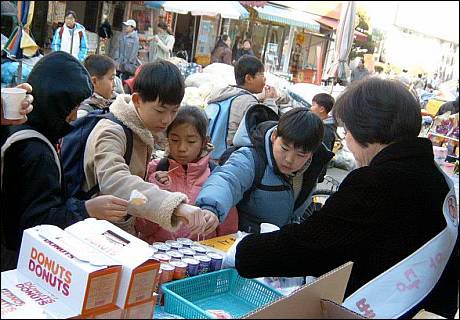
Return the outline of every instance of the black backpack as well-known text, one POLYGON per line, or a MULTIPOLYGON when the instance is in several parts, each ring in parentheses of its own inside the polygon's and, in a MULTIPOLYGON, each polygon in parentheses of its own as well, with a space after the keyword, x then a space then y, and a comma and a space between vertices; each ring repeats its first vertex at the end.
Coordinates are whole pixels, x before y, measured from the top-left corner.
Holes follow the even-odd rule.
MULTIPOLYGON (((159 162, 156 168, 156 171, 168 171, 169 169, 169 161, 167 157, 163 157, 159 162)), ((213 160, 211 160, 208 162, 211 172, 214 170, 217 165, 213 160)))

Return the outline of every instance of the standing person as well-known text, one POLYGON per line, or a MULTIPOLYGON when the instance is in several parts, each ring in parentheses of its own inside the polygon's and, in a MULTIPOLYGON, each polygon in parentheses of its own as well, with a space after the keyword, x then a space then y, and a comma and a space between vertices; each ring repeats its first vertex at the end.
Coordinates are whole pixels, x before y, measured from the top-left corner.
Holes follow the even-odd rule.
POLYGON ((149 51, 149 62, 153 62, 159 59, 168 60, 172 55, 172 51, 174 46, 175 40, 174 36, 171 33, 167 24, 163 21, 158 23, 158 28, 159 34, 155 35, 150 44, 149 51))
POLYGON ((429 89, 437 90, 440 83, 440 79, 438 78, 438 74, 434 72, 433 77, 432 77, 427 81, 427 85, 430 84, 431 86, 431 88, 429 89))
POLYGON ((87 55, 88 50, 87 45, 87 38, 84 26, 76 22, 76 13, 73 11, 68 11, 65 15, 65 22, 63 26, 56 29, 53 39, 51 47, 52 51, 63 51, 71 54, 81 62, 83 62, 87 55))
MULTIPOLYGON (((175 119, 168 127, 166 133, 169 144, 169 155, 162 159, 156 159, 150 162, 148 170, 148 181, 158 186, 162 189, 174 192, 181 192, 187 195, 190 203, 194 204, 198 194, 214 168, 210 162, 210 153, 212 147, 207 136, 207 118, 205 113, 201 108, 187 106, 180 108, 175 119)), ((141 238, 150 243, 158 241, 162 242, 179 238, 190 238, 197 241, 196 236, 191 235, 189 229, 185 226, 175 232, 170 232, 161 228, 159 225, 143 219, 136 219, 136 231, 141 234, 141 238)), ((215 224, 210 224, 210 230, 205 231, 206 239, 238 232, 238 218, 236 209, 232 208, 227 218, 220 226, 216 215, 208 213, 209 217, 214 219, 215 224)))
POLYGON ((91 81, 94 87, 94 92, 91 97, 88 98, 81 103, 78 109, 77 116, 78 118, 82 117, 95 110, 108 108, 113 101, 112 99, 114 87, 114 81, 116 74, 116 68, 114 60, 107 56, 101 55, 91 55, 84 60, 84 65, 91 77, 91 81))
POLYGON ((103 21, 100 26, 98 31, 98 35, 102 43, 100 51, 104 53, 105 54, 109 52, 109 40, 112 38, 113 34, 111 24, 109 23, 107 15, 103 15, 103 21))
POLYGON ((211 54, 211 63, 222 63, 230 65, 232 65, 232 52, 230 48, 231 44, 231 40, 229 36, 225 34, 220 37, 220 38, 216 44, 211 54))
POLYGON ((121 125, 108 119, 101 119, 94 127, 88 137, 84 153, 84 161, 83 165, 85 177, 81 191, 87 193, 97 185, 100 194, 109 194, 125 199, 129 199, 132 191, 137 190, 145 195, 146 199, 145 204, 138 206, 132 206, 130 212, 133 216, 129 217, 116 225, 135 235, 134 226, 134 216, 146 219, 157 223, 166 230, 173 231, 179 228, 181 221, 185 221, 193 233, 203 233, 207 226, 206 218, 199 208, 187 204, 187 195, 177 192, 170 192, 161 190, 156 186, 145 181, 147 174, 147 167, 155 148, 155 142, 154 135, 165 131, 168 126, 175 118, 184 95, 184 80, 177 67, 168 61, 160 60, 154 63, 144 64, 135 79, 132 95, 119 95, 111 105, 110 110, 117 119, 132 132, 132 151, 129 163, 124 159, 128 137, 121 125))
POLYGON ((420 73, 419 73, 417 78, 414 82, 414 86, 413 84, 414 89, 420 91, 420 90, 424 90, 425 86, 425 82, 423 78, 422 79, 423 75, 420 73))
POLYGON ((139 46, 139 37, 137 31, 135 30, 136 26, 136 22, 130 18, 129 20, 123 23, 124 34, 119 37, 117 46, 114 50, 113 58, 117 64, 117 72, 120 76, 121 80, 125 80, 134 75, 136 68, 141 64, 138 58, 139 46))
MULTIPOLYGON (((285 225, 281 230, 265 234, 249 235, 241 240, 236 248, 235 266, 241 276, 250 278, 274 276, 278 277, 319 276, 349 261, 354 263, 345 295, 347 297, 367 283, 412 254, 448 226, 454 226, 458 221, 447 221, 443 212, 443 206, 449 191, 448 183, 434 160, 432 143, 427 139, 418 137, 421 127, 420 105, 402 83, 395 81, 372 78, 352 84, 339 98, 334 107, 334 118, 347 129, 345 139, 359 166, 344 179, 336 193, 329 197, 323 207, 300 224, 285 225), (284 263, 273 263, 274 259, 284 263)), ((457 310, 459 269, 458 242, 454 237, 451 242, 455 247, 451 253, 443 252, 442 259, 447 265, 433 290, 418 304, 401 318, 410 318, 422 308, 451 319, 457 310)), ((382 300, 393 297, 390 293, 384 295, 378 292, 382 300)), ((434 270, 427 265, 428 274, 424 275, 423 282, 434 270)))
POLYGON ((352 70, 350 81, 352 84, 352 82, 360 80, 368 76, 369 76, 369 72, 366 67, 365 69, 364 63, 364 59, 360 57, 358 65, 354 70, 352 70))
MULTIPOLYGON (((312 104, 311 111, 317 115, 323 122, 324 126, 324 131, 323 142, 330 152, 334 147, 336 135, 336 131, 337 127, 335 121, 330 113, 334 105, 335 100, 332 96, 326 93, 321 93, 314 96, 312 100, 312 104)), ((325 166, 318 179, 319 183, 323 182, 327 171, 327 166, 325 166)))
POLYGON ((33 89, 34 99, 34 108, 24 125, 2 127, 2 181, 1 198, 3 213, 1 217, 2 250, 1 265, 2 272, 16 267, 23 230, 42 224, 51 224, 64 228, 72 224, 90 217, 115 221, 122 219, 127 213, 127 201, 111 196, 100 196, 87 201, 82 201, 75 198, 68 198, 64 185, 61 163, 55 147, 59 140, 72 128, 69 122, 75 119, 78 105, 93 92, 90 77, 84 66, 68 53, 58 51, 45 56, 33 68, 28 80, 33 89), (27 139, 20 139, 18 135, 26 135, 27 139))
POLYGON ((242 47, 237 52, 235 59, 237 61, 244 55, 255 56, 255 55, 252 49, 252 43, 249 39, 245 39, 243 42, 242 47))
POLYGON ((232 51, 232 64, 235 64, 237 60, 236 57, 240 48, 242 44, 241 45, 241 40, 240 36, 237 36, 235 39, 234 46, 233 44, 232 51))

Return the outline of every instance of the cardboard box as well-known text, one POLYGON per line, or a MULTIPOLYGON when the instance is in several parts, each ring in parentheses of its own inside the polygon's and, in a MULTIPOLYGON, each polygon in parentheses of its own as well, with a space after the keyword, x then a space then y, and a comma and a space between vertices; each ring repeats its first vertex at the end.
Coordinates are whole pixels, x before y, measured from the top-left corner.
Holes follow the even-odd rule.
POLYGON ((157 294, 154 294, 151 300, 134 306, 129 307, 123 311, 123 319, 153 319, 153 316, 157 300, 157 294))
POLYGON ((83 241, 105 255, 116 261, 122 265, 122 271, 120 285, 116 303, 119 308, 125 309, 151 300, 156 285, 156 281, 160 266, 159 262, 151 258, 153 254, 153 248, 147 243, 137 238, 117 227, 108 221, 90 218, 67 227, 66 231, 78 237, 83 241))
POLYGON ((447 319, 438 315, 427 311, 422 309, 411 319, 447 319))
POLYGON ((295 291, 291 294, 253 312, 245 317, 247 319, 322 319, 334 319, 338 318, 345 319, 366 319, 360 315, 348 310, 340 305, 343 301, 344 296, 347 284, 350 276, 353 263, 349 262, 318 278, 313 282, 295 291))
POLYGON ((41 225, 24 231, 17 270, 32 281, 55 296, 77 314, 93 313, 103 308, 115 306, 121 274, 121 266, 112 259, 103 256, 98 252, 65 231, 55 226, 41 225))
POLYGON ((45 319, 50 318, 61 319, 78 317, 78 313, 70 309, 65 305, 55 296, 36 284, 16 270, 12 270, 1 273, 1 319, 19 319, 38 318, 45 319))
POLYGON ((85 315, 80 316, 78 319, 122 319, 123 317, 124 310, 117 307, 109 307, 100 310, 97 312, 85 315))

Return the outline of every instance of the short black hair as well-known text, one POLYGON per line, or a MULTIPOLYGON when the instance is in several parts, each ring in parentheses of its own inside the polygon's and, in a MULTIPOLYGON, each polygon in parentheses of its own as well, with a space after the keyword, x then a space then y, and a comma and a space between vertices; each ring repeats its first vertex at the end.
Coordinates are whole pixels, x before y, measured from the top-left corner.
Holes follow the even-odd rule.
POLYGON ((183 77, 177 66, 170 62, 165 60, 159 60, 155 62, 144 64, 139 73, 135 78, 133 92, 138 93, 143 101, 156 101, 158 98, 161 103, 171 105, 179 105, 184 97, 185 87, 183 77))
POLYGON ((345 126, 350 132, 358 143, 365 147, 369 144, 375 143, 386 144, 408 140, 415 138, 420 134, 422 119, 420 105, 409 90, 401 83, 395 80, 384 80, 376 78, 369 78, 352 83, 340 96, 334 106, 333 116, 338 123, 345 126))
POLYGON ((252 41, 250 39, 246 39, 242 42, 244 45, 244 42, 249 42, 249 43, 252 47, 252 41))
POLYGON ((70 15, 72 15, 74 19, 78 19, 77 18, 75 11, 71 10, 70 10, 66 11, 64 18, 65 17, 66 17, 70 15))
POLYGON ((87 57, 84 61, 84 66, 88 71, 91 76, 95 76, 101 79, 105 75, 111 70, 116 69, 115 61, 111 58, 104 55, 94 54, 87 57))
POLYGON ((193 125, 196 129, 202 139, 205 140, 207 136, 207 132, 208 120, 206 114, 202 108, 195 106, 184 106, 179 108, 179 110, 175 118, 171 124, 167 127, 166 132, 167 136, 169 136, 170 131, 175 127, 185 123, 193 125))
POLYGON ((324 131, 324 126, 322 121, 317 115, 305 108, 299 107, 291 110, 281 116, 277 128, 277 137, 281 137, 286 143, 293 144, 295 148, 299 148, 307 152, 315 152, 322 142, 324 131))
POLYGON ((314 102, 320 106, 325 108, 326 112, 329 113, 332 109, 334 105, 335 101, 333 97, 330 95, 326 93, 319 93, 321 94, 317 94, 313 97, 312 102, 314 102))
POLYGON ((258 72, 264 72, 264 65, 261 60, 256 57, 247 55, 244 55, 236 62, 234 70, 236 83, 237 85, 241 86, 245 84, 245 76, 248 74, 254 77, 258 72))
POLYGON ((159 28, 165 31, 169 34, 171 34, 170 29, 169 31, 169 27, 167 23, 163 21, 160 21, 157 26, 159 28))

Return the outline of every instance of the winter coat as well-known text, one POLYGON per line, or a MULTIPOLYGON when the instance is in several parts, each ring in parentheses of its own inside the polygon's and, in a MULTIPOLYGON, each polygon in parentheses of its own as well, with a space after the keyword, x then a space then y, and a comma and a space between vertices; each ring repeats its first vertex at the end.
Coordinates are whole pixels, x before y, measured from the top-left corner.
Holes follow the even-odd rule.
MULTIPOLYGON (((80 62, 84 61, 88 53, 88 42, 86 34, 85 27, 79 23, 75 23, 74 32, 74 37, 80 37, 80 47, 78 53, 76 57, 80 62)), ((56 29, 52 42, 51 47, 52 51, 61 51, 62 38, 61 33, 61 29, 64 28, 64 33, 68 29, 63 26, 56 29)))
MULTIPOLYGON (((338 191, 328 199, 322 209, 311 216, 301 224, 292 224, 282 227, 280 231, 258 235, 249 235, 240 242, 236 251, 236 267, 241 276, 250 278, 272 276, 296 277, 301 276, 319 276, 349 261, 354 261, 353 268, 346 292, 346 297, 374 278, 414 252, 446 227, 446 223, 442 212, 442 206, 448 191, 448 187, 443 176, 434 164, 432 146, 428 139, 416 138, 409 141, 391 144, 374 157, 369 165, 352 171, 341 184, 338 191), (272 263, 280 260, 284 263, 272 263)), ((412 309, 417 312, 422 308, 451 319, 457 308, 459 269, 458 240, 452 254, 440 280, 432 292, 418 305, 412 309)), ((401 318, 412 318, 411 314, 401 318)))
POLYGON ((239 230, 250 232, 260 232, 260 223, 267 222, 281 227, 289 223, 298 221, 303 215, 310 201, 310 195, 316 185, 317 178, 323 168, 333 155, 322 146, 314 153, 311 164, 303 173, 302 186, 297 198, 295 198, 293 184, 287 177, 279 172, 275 162, 270 138, 273 131, 276 127, 273 123, 264 122, 257 126, 256 139, 262 139, 266 158, 266 165, 264 174, 261 180, 261 185, 251 192, 247 199, 243 199, 244 193, 252 187, 255 176, 255 160, 249 147, 242 147, 233 152, 225 164, 215 169, 203 187, 196 201, 197 206, 215 212, 222 222, 230 208, 238 204, 239 224, 239 230))
MULTIPOLYGON (((1 194, 2 212, 1 218, 2 232, 2 271, 15 268, 22 237, 23 230, 42 224, 51 224, 64 228, 74 223, 89 217, 83 201, 67 197, 63 175, 60 175, 53 152, 45 142, 35 138, 15 142, 5 153, 3 173, 3 182, 1 194), (3 244, 16 254, 10 262, 4 255, 5 251, 3 244)), ((64 120, 76 105, 92 94, 93 87, 88 73, 81 63, 69 54, 64 52, 58 51, 45 56, 35 65, 28 79, 33 88, 34 110, 29 114, 26 125, 16 126, 2 126, 2 145, 11 134, 19 130, 32 129, 44 135, 52 145, 57 144, 59 139, 70 131, 72 127, 64 120)))
POLYGON ((95 92, 92 96, 82 102, 79 107, 77 113, 77 118, 79 118, 85 116, 90 112, 100 109, 108 108, 113 101, 108 99, 106 99, 95 92))
POLYGON ((351 73, 350 83, 351 82, 352 82, 360 80, 368 76, 369 76, 369 72, 367 68, 363 67, 363 68, 356 67, 351 73))
POLYGON ((225 44, 223 44, 214 49, 212 53, 211 58, 211 63, 223 63, 225 64, 232 65, 232 52, 230 48, 225 44))
POLYGON ((175 40, 174 36, 167 34, 158 35, 159 41, 151 40, 149 48, 149 62, 154 62, 159 59, 167 60, 171 58, 175 40))
POLYGON ((118 70, 125 74, 132 75, 134 74, 136 69, 140 64, 138 57, 139 47, 139 37, 137 31, 134 31, 128 34, 123 34, 118 38, 118 42, 116 47, 114 51, 113 59, 117 62, 118 66, 118 70))
MULTIPOLYGON (((215 92, 211 93, 208 103, 209 104, 226 100, 236 95, 241 94, 241 95, 235 98, 232 103, 230 113, 228 126, 227 145, 233 145, 233 138, 245 113, 251 105, 260 103, 257 97, 248 91, 242 88, 234 86, 228 86, 215 92)), ((274 101, 270 99, 268 99, 263 103, 272 109, 278 114, 278 109, 274 101)))
POLYGON ((183 194, 178 192, 172 193, 161 190, 155 185, 145 181, 147 177, 147 167, 154 149, 154 139, 151 132, 145 128, 131 100, 131 95, 119 95, 115 101, 110 107, 110 111, 133 132, 133 147, 131 160, 129 166, 125 162, 124 157, 126 146, 126 136, 121 126, 107 119, 100 120, 89 135, 85 149, 84 162, 84 168, 86 179, 83 190, 88 191, 99 182, 100 194, 113 195, 128 200, 132 191, 136 189, 145 195, 148 200, 144 205, 136 206, 129 206, 128 213, 133 216, 123 223, 117 223, 118 226, 133 234, 134 234, 134 216, 146 218, 157 223, 165 229, 173 231, 178 228, 178 219, 173 214, 174 210, 183 202, 187 202, 187 197, 183 194))
MULTIPOLYGON (((170 184, 166 185, 162 184, 155 179, 155 174, 160 159, 156 159, 150 162, 148 170, 148 181, 159 186, 163 190, 167 190, 173 192, 181 192, 187 195, 189 199, 189 203, 194 204, 195 200, 203 185, 210 175, 211 171, 209 165, 210 156, 206 155, 195 163, 189 163, 185 169, 173 159, 169 159, 169 170, 180 167, 169 173, 170 180, 170 184)), ((150 243, 157 242, 163 242, 167 240, 174 240, 177 238, 190 238, 190 230, 184 226, 175 232, 170 232, 163 229, 157 224, 151 222, 144 219, 137 219, 136 224, 136 231, 140 234, 142 239, 150 243)), ((238 229, 238 216, 236 208, 232 208, 226 220, 218 227, 216 231, 207 236, 208 239, 227 234, 236 233, 238 229)), ((196 235, 192 238, 196 241, 196 235)))

